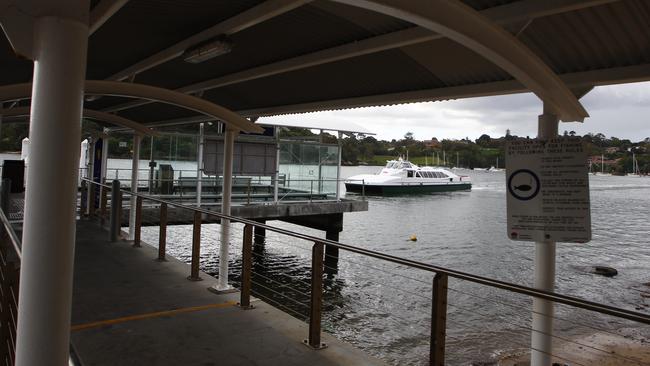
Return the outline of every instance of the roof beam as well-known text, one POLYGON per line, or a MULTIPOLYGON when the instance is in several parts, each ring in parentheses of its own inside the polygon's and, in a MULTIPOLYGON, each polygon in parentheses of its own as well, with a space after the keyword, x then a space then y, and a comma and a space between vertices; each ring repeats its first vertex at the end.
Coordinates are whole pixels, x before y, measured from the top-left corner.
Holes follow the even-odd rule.
POLYGON ((589 115, 576 97, 550 68, 535 54, 515 37, 492 21, 458 0, 432 0, 425 2, 406 2, 399 0, 334 0, 391 16, 413 23, 442 35, 474 51, 513 76, 539 97, 562 121, 582 121, 589 115))
MULTIPOLYGON (((140 123, 116 115, 89 109, 83 109, 83 116, 87 118, 94 119, 135 131, 142 135, 155 136, 159 134, 150 128, 140 123)), ((7 117, 22 117, 29 116, 31 112, 31 107, 16 107, 9 109, 0 109, 0 116, 7 117)))
POLYGON ((272 18, 292 10, 303 5, 312 0, 268 0, 260 4, 205 30, 173 45, 155 54, 150 56, 131 66, 106 78, 109 80, 123 80, 133 75, 140 73, 179 56, 188 48, 207 40, 220 35, 230 35, 251 27, 272 18))
POLYGON ((91 10, 89 18, 89 35, 91 35, 97 30, 111 17, 125 5, 129 0, 102 0, 91 10))
MULTIPOLYGON (((228 109, 203 99, 193 96, 157 87, 140 84, 101 80, 86 80, 84 87, 85 95, 100 95, 141 98, 173 105, 206 115, 224 122, 227 127, 245 132, 254 132, 259 133, 264 132, 262 128, 228 109)), ((29 99, 32 93, 32 84, 28 83, 0 86, 0 101, 23 99, 29 99)))
MULTIPOLYGON (((423 102, 512 94, 530 92, 522 83, 516 80, 509 80, 475 85, 469 85, 376 95, 305 103, 236 111, 241 115, 246 117, 253 116, 266 116, 343 109, 390 105, 423 102)), ((645 64, 634 66, 596 70, 560 75, 560 79, 571 89, 618 84, 650 81, 650 64, 645 64)))
MULTIPOLYGON (((217 88, 279 74, 387 50, 444 38, 443 36, 420 27, 415 27, 398 31, 307 54, 215 78, 183 87, 176 90, 185 93, 193 93, 217 88)), ((484 10, 481 14, 502 25, 570 11, 614 2, 619 0, 525 0, 518 2, 512 3, 484 10)), ((134 101, 120 104, 104 109, 107 112, 115 112, 148 104, 148 101, 134 101)))

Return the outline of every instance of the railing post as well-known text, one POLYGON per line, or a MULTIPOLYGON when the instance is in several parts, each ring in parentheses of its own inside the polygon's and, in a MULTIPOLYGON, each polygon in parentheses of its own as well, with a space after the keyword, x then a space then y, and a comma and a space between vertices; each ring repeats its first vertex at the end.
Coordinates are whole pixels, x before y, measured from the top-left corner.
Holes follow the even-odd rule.
POLYGON ((143 199, 141 196, 136 197, 135 217, 134 236, 134 240, 133 247, 141 247, 140 243, 141 241, 142 214, 142 207, 143 199))
POLYGON ((121 223, 120 224, 121 218, 121 199, 120 184, 119 180, 113 180, 111 190, 111 201, 110 224, 110 241, 114 242, 118 240, 121 223))
POLYGON ((107 188, 103 185, 101 186, 100 187, 100 225, 103 226, 105 222, 106 218, 107 198, 107 188))
POLYGON ((95 213, 95 186, 93 182, 87 182, 88 191, 86 200, 87 200, 88 213, 88 217, 91 218, 95 213))
POLYGON ((247 194, 247 204, 250 204, 251 202, 251 186, 252 178, 250 178, 248 179, 247 194))
POLYGON ((445 344, 446 328, 447 306, 447 293, 448 275, 441 273, 436 273, 433 282, 432 318, 431 331, 430 356, 430 365, 435 366, 443 366, 445 363, 445 344))
POLYGON ((82 181, 79 188, 80 188, 79 193, 80 191, 79 208, 79 218, 83 218, 86 214, 87 204, 88 191, 87 190, 87 183, 86 181, 82 181))
POLYGON ((309 339, 305 341, 310 347, 317 350, 327 347, 326 343, 321 343, 321 327, 322 305, 323 290, 322 286, 323 276, 323 271, 324 245, 320 242, 315 242, 312 249, 312 262, 311 285, 310 315, 309 326, 309 339))
POLYGON ((194 281, 198 281, 202 280, 199 275, 200 251, 201 227, 202 218, 201 217, 201 212, 197 211, 194 211, 193 233, 192 246, 192 251, 191 272, 188 280, 194 281))
POLYGON ((243 309, 249 309, 253 308, 250 303, 251 286, 252 278, 252 256, 253 234, 253 226, 250 224, 245 224, 243 235, 242 263, 241 286, 240 294, 241 292, 240 307, 243 309))
POLYGON ((166 261, 166 251, 167 217, 167 204, 163 202, 160 206, 160 211, 159 228, 160 226, 159 237, 158 261, 166 261))
POLYGON ((366 179, 362 180, 362 200, 365 200, 365 180, 366 179))

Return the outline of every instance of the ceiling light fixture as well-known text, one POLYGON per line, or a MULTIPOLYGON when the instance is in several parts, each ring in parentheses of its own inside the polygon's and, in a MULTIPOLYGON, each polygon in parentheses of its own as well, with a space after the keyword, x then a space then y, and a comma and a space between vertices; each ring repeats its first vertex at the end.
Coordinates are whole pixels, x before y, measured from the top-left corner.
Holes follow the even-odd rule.
POLYGON ((224 36, 220 36, 187 49, 183 55, 183 58, 185 62, 197 64, 221 55, 229 53, 232 49, 232 42, 224 36))

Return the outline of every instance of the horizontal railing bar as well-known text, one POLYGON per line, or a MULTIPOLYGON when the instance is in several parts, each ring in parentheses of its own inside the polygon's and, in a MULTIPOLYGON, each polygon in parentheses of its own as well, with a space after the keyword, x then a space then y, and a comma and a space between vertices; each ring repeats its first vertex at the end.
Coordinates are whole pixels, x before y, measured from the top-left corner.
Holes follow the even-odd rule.
MULTIPOLYGON (((489 278, 451 269, 406 259, 391 255, 356 247, 338 242, 267 225, 256 221, 215 212, 195 207, 156 198, 139 193, 121 189, 124 193, 142 197, 153 201, 206 214, 239 223, 248 224, 281 234, 312 242, 317 241, 340 249, 378 259, 430 272, 446 274, 450 277, 484 285, 539 298, 575 307, 642 323, 650 325, 650 315, 625 309, 619 308, 553 292, 536 289, 525 286, 489 278)), ((110 186, 84 179, 83 180, 110 188, 110 186)))

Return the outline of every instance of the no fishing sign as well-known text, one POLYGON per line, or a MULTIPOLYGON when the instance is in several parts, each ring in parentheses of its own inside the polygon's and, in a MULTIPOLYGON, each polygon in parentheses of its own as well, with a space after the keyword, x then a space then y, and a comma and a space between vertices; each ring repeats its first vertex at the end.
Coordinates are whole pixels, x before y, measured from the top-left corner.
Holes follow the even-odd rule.
POLYGON ((513 240, 542 242, 546 241, 584 243, 591 240, 591 224, 589 190, 589 182, 587 170, 587 157, 580 138, 565 137, 546 140, 530 139, 509 141, 506 146, 507 226, 509 238, 513 240))

